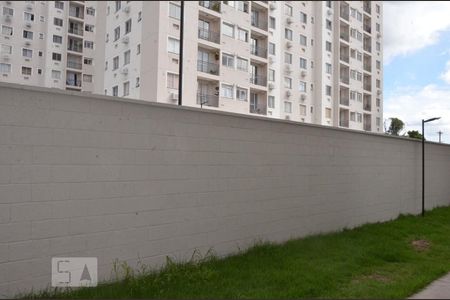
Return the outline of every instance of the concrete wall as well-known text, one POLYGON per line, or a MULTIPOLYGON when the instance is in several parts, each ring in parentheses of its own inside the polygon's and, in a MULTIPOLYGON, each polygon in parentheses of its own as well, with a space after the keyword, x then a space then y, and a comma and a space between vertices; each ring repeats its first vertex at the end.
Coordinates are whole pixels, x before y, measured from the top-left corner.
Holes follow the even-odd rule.
MULTIPOLYGON (((161 265, 169 254, 182 259, 190 256, 195 247, 205 251, 212 246, 218 254, 226 254, 251 244, 257 239, 277 241, 394 218, 400 213, 417 213, 421 210, 420 167, 421 147, 418 141, 296 123, 215 112, 100 96, 92 96, 2 83, 0 87, 0 295, 4 297, 20 291, 44 287, 50 283, 51 256, 98 256, 100 279, 109 279, 113 259, 127 260, 133 266, 139 256, 145 264, 161 265)), ((450 146, 428 143, 427 148, 427 208, 450 203, 450 146)))

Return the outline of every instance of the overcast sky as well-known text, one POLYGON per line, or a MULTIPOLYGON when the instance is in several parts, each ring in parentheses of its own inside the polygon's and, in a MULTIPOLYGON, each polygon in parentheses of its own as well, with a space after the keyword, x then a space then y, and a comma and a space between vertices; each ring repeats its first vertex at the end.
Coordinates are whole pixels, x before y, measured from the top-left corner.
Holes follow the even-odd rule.
POLYGON ((423 1, 419 2, 402 2, 391 1, 383 2, 384 16, 384 118, 397 117, 405 122, 407 130, 421 130, 421 119, 438 116, 443 119, 426 125, 426 136, 428 140, 438 141, 438 131, 443 131, 442 141, 450 144, 450 2, 423 1))

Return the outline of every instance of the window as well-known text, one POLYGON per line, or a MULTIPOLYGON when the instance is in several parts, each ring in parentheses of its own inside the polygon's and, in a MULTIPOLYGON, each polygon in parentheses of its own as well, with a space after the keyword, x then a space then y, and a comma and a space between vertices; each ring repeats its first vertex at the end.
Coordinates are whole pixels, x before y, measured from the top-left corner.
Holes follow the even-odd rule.
POLYGON ((63 25, 63 20, 58 18, 54 18, 54 24, 55 26, 59 26, 62 27, 63 25))
POLYGON ((119 11, 121 7, 121 1, 115 1, 115 12, 119 11))
POLYGON ((222 56, 222 65, 232 68, 234 68, 234 56, 232 55, 227 54, 223 53, 222 56))
POLYGON ((57 61, 61 61, 61 54, 59 53, 52 53, 52 60, 57 61))
POLYGON ((248 2, 244 1, 236 1, 236 6, 237 10, 247 13, 248 13, 249 9, 248 11, 248 2))
POLYGON ((114 41, 117 41, 120 37, 120 26, 119 26, 115 28, 114 31, 114 41))
POLYGON ((34 52, 30 49, 23 48, 22 51, 22 56, 25 57, 32 58, 32 52, 34 52))
POLYGON ((291 113, 292 111, 292 103, 288 101, 285 101, 284 104, 284 109, 285 113, 291 113))
POLYGON ((288 77, 285 77, 284 80, 284 87, 290 89, 292 88, 292 79, 288 77))
POLYGON ((357 93, 357 100, 358 102, 362 102, 362 94, 361 93, 357 93))
POLYGON ((300 68, 303 69, 307 69, 307 60, 303 58, 300 58, 300 68))
POLYGON ((381 84, 381 81, 378 79, 376 79, 376 87, 379 88, 380 88, 381 84))
POLYGON ((136 77, 136 87, 140 87, 140 77, 136 77))
POLYGON ((1 63, 0 64, 0 73, 10 73, 11 71, 11 64, 1 63))
POLYGON ((42 75, 42 69, 38 68, 37 70, 39 75, 42 75))
POLYGON ((112 89, 112 96, 118 96, 118 86, 114 86, 112 89))
POLYGON ((376 50, 379 51, 381 50, 381 46, 380 42, 376 42, 376 50))
POLYGON ((136 53, 138 56, 141 52, 141 44, 139 44, 137 46, 136 53))
POLYGON ((181 13, 181 9, 180 6, 173 3, 169 3, 169 16, 175 19, 180 20, 181 13))
POLYGON ((2 44, 0 49, 0 53, 3 54, 12 54, 12 46, 8 45, 2 44))
POLYGON ((13 34, 13 28, 8 26, 2 25, 2 35, 12 36, 13 34))
POLYGON ((326 94, 327 96, 331 96, 332 92, 332 87, 328 85, 326 85, 326 94))
POLYGON ((34 22, 34 14, 26 12, 24 12, 24 19, 25 21, 34 22))
POLYGON ((240 28, 238 28, 238 39, 245 42, 248 42, 248 31, 240 28))
POLYGON ((332 65, 328 63, 325 64, 326 73, 328 74, 332 74, 332 65))
POLYGON ((223 34, 230 37, 234 38, 234 26, 230 24, 224 23, 223 22, 222 30, 223 34))
POLYGON ((328 41, 326 41, 325 45, 326 51, 331 52, 332 50, 332 43, 328 41))
POLYGON ((285 38, 291 41, 292 41, 293 37, 293 33, 292 30, 285 28, 285 38))
POLYGON ((123 84, 123 95, 124 97, 129 95, 129 89, 130 85, 129 81, 125 82, 123 84))
POLYGON ((85 27, 85 31, 90 32, 94 32, 94 25, 86 24, 85 27))
POLYGON ((307 46, 307 37, 303 35, 300 35, 300 45, 305 46, 307 46))
POLYGON ((119 68, 119 56, 117 56, 113 58, 113 70, 115 70, 119 68))
POLYGON ((246 71, 247 73, 248 69, 248 60, 243 58, 237 57, 237 69, 242 71, 246 71))
POLYGON ((362 81, 362 73, 361 72, 357 72, 357 79, 358 81, 362 81))
POLYGON ((292 6, 286 4, 285 7, 285 15, 289 16, 293 16, 293 10, 292 6))
POLYGON ((355 112, 351 112, 350 115, 350 120, 352 121, 356 121, 356 113, 355 112))
POLYGON ((126 65, 130 63, 131 54, 131 50, 126 50, 128 51, 124 52, 124 65, 126 65))
POLYGON ((269 54, 274 55, 275 55, 275 47, 276 47, 274 43, 269 42, 269 54))
POLYGON ((64 9, 64 2, 62 1, 55 1, 55 8, 60 9, 64 9))
POLYGON ((275 108, 275 97, 273 96, 268 96, 268 108, 275 108))
POLYGON ((331 8, 332 6, 332 1, 326 1, 326 7, 331 8))
POLYGON ((376 67, 379 71, 381 69, 381 65, 380 61, 377 60, 376 63, 376 67))
POLYGON ((376 13, 380 13, 380 7, 377 3, 376 6, 376 13))
POLYGON ((25 30, 23 30, 23 38, 30 39, 32 40, 33 38, 33 32, 25 30))
POLYGON ((300 22, 304 23, 305 25, 307 22, 307 14, 306 14, 302 12, 300 12, 300 22))
POLYGON ((86 8, 86 14, 89 15, 95 16, 95 8, 91 7, 87 7, 89 8, 86 8))
POLYGON ((53 35, 53 43, 62 44, 62 36, 57 35, 53 35))
POLYGON ((292 54, 285 52, 285 63, 290 64, 292 64, 292 54))
POLYGON ((376 23, 376 31, 379 32, 380 32, 380 24, 378 23, 376 23))
POLYGON ((221 95, 222 97, 229 98, 233 99, 233 86, 231 85, 226 84, 222 84, 221 95))
POLYGON ((142 19, 142 12, 139 12, 138 15, 137 21, 140 22, 142 19))
POLYGON ((360 123, 362 123, 362 114, 361 113, 357 113, 357 121, 360 123))
POLYGON ((237 87, 236 90, 236 99, 242 101, 247 101, 248 97, 248 90, 243 88, 237 87))
POLYGON ((12 17, 14 13, 14 10, 12 8, 6 7, 4 5, 3 10, 3 16, 10 16, 12 17))
POLYGON ((271 69, 269 69, 269 75, 268 80, 274 82, 275 80, 275 70, 271 69))
POLYGON ((376 126, 380 126, 381 122, 380 117, 377 117, 376 120, 376 126))
POLYGON ((43 33, 39 33, 39 39, 44 39, 44 34, 43 33))
POLYGON ((91 58, 84 58, 84 64, 87 65, 92 65, 93 63, 93 59, 91 58))
POLYGON ((130 19, 126 21, 125 24, 125 34, 129 34, 127 33, 131 32, 132 26, 132 19, 130 19))
POLYGON ((93 41, 89 41, 85 40, 84 43, 84 47, 88 49, 93 49, 94 47, 94 43, 93 41))
POLYGON ((358 55, 356 57, 358 61, 362 61, 362 53, 358 51, 357 52, 356 54, 358 55))
POLYGON ((276 29, 276 19, 273 17, 269 17, 269 28, 274 29, 276 29))
POLYGON ((306 116, 306 105, 300 105, 299 107, 300 115, 302 116, 306 116))
POLYGON ((376 101, 376 106, 379 107, 380 107, 381 102, 380 98, 377 98, 376 101))
POLYGON ((22 67, 22 72, 21 70, 22 75, 30 76, 32 73, 32 69, 29 67, 22 67))
POLYGON ((299 91, 302 92, 306 92, 306 82, 300 81, 299 86, 299 91))
POLYGON ((92 75, 84 74, 83 75, 83 81, 86 82, 90 82, 91 84, 92 80, 92 75))
POLYGON ((179 54, 179 40, 174 38, 169 37, 168 40, 168 52, 172 53, 179 54))
POLYGON ((362 13, 358 11, 355 13, 357 13, 357 17, 356 15, 357 20, 361 22, 362 20, 362 13))
POLYGON ((314 108, 312 105, 310 108, 310 113, 313 114, 314 108))
POLYGON ((331 21, 327 19, 326 22, 326 29, 331 30, 332 30, 332 22, 331 21))

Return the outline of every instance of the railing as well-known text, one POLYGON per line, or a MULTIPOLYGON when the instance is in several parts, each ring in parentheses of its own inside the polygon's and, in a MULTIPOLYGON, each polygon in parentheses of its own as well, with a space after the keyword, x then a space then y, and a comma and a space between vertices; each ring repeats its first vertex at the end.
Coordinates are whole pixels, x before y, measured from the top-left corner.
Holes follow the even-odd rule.
POLYGON ((72 17, 78 18, 80 19, 84 19, 84 14, 82 13, 77 13, 73 11, 70 10, 69 12, 69 16, 72 17))
POLYGON ((67 79, 66 81, 66 85, 68 86, 81 87, 81 80, 67 79))
POLYGON ((221 1, 199 1, 199 5, 206 8, 210 9, 217 12, 220 12, 221 8, 221 1))
POLYGON ((348 128, 349 126, 349 120, 347 119, 340 119, 339 121, 339 125, 340 127, 344 127, 348 128))
POLYGON ((364 31, 367 31, 365 32, 371 33, 371 26, 370 25, 364 24, 363 27, 364 31))
POLYGON ((347 97, 340 97, 340 104, 342 105, 349 106, 349 98, 347 97))
POLYGON ((345 41, 349 42, 349 34, 343 33, 341 30, 340 37, 341 39, 345 41))
POLYGON ((251 20, 251 25, 260 29, 264 30, 268 30, 267 21, 265 21, 258 19, 252 17, 251 20))
POLYGON ((206 61, 198 60, 197 63, 197 70, 202 72, 211 74, 216 75, 220 74, 219 73, 219 64, 206 61))
POLYGON ((218 32, 210 31, 212 30, 207 30, 202 28, 198 28, 198 38, 212 42, 219 44, 220 42, 220 35, 218 32))
POLYGON ((366 111, 371 111, 371 104, 369 103, 364 103, 363 105, 363 109, 366 111))
POLYGON ((201 106, 205 105, 207 106, 218 107, 219 97, 220 96, 208 94, 197 93, 197 104, 201 105, 201 106))
POLYGON ((67 67, 74 69, 82 69, 82 64, 79 62, 71 61, 67 61, 67 67))
POLYGON ((68 32, 72 34, 83 36, 83 32, 84 33, 83 29, 74 28, 70 28, 69 26, 68 32))
POLYGON ((250 109, 249 112, 255 114, 266 115, 266 109, 257 107, 251 107, 250 105, 250 109))
POLYGON ((363 86, 364 90, 371 92, 372 88, 371 90, 371 84, 364 83, 363 86))
POLYGON ((344 55, 341 51, 340 58, 340 60, 345 62, 348 63, 349 63, 349 57, 348 55, 344 55))
POLYGON ((371 123, 365 122, 364 123, 364 130, 367 131, 371 131, 371 123))
POLYGON ((366 63, 366 61, 363 65, 363 67, 364 71, 371 72, 372 68, 371 67, 371 63, 366 63))
POLYGON ((371 53, 371 50, 372 48, 370 44, 368 46, 368 43, 364 43, 363 49, 368 52, 371 53))
POLYGON ((260 57, 267 58, 267 49, 262 47, 258 47, 253 45, 251 47, 251 54, 255 55, 260 57))
POLYGON ((340 75, 340 80, 342 83, 349 84, 349 76, 341 74, 340 75))
POLYGON ((340 17, 347 21, 349 21, 349 7, 345 8, 341 6, 340 11, 340 17))
POLYGON ((82 45, 69 45, 68 48, 69 51, 80 52, 80 54, 83 50, 83 49, 82 45))
POLYGON ((253 84, 262 86, 266 86, 267 85, 267 81, 265 76, 257 75, 255 75, 251 74, 250 78, 250 82, 253 84))

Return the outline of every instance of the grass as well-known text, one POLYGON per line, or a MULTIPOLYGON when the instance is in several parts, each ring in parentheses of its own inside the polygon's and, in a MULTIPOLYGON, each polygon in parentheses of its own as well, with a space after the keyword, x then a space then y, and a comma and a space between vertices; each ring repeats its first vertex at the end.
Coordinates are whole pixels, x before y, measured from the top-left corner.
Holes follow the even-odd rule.
POLYGON ((364 225, 355 229, 289 241, 281 245, 267 244, 258 245, 242 253, 222 259, 210 255, 202 259, 181 264, 174 263, 169 260, 165 268, 159 271, 148 272, 144 275, 135 276, 127 267, 123 268, 128 274, 124 280, 112 283, 104 283, 95 288, 86 288, 69 291, 47 291, 31 296, 41 298, 214 298, 404 298, 410 296, 441 276, 450 271, 450 208, 446 207, 427 212, 425 218, 414 216, 402 216, 391 222, 364 225))

